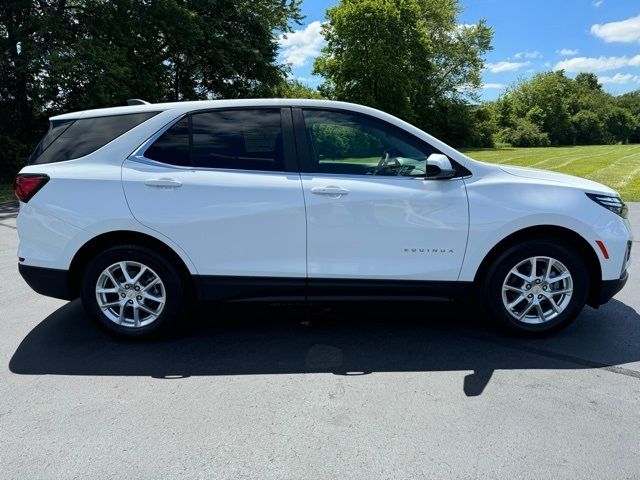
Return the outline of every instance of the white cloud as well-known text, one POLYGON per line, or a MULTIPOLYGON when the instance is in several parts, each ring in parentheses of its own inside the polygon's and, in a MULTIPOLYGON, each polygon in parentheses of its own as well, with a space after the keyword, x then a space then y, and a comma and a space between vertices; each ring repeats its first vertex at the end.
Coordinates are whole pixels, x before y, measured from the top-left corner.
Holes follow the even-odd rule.
POLYGON ((285 62, 295 67, 303 66, 310 60, 319 55, 324 42, 324 38, 321 31, 322 25, 320 21, 314 21, 306 26, 304 29, 294 31, 285 35, 281 35, 278 42, 282 50, 281 55, 285 62))
POLYGON ((531 52, 520 52, 516 53, 514 57, 517 59, 526 58, 531 59, 542 58, 542 56, 541 52, 537 51, 533 51, 531 52))
POLYGON ((594 0, 593 2, 593 6, 597 8, 604 4, 604 0, 594 0))
POLYGON ((640 15, 622 21, 600 24, 594 24, 591 28, 591 33, 607 42, 624 42, 626 43, 640 41, 640 15))
POLYGON ((493 73, 499 73, 512 71, 516 71, 526 66, 530 65, 531 62, 528 61, 524 62, 515 62, 501 61, 496 63, 487 63, 486 69, 493 73))
POLYGON ((484 83, 481 87, 481 88, 486 90, 493 89, 498 89, 500 90, 506 88, 506 85, 501 83, 484 83))
POLYGON ((576 49, 562 48, 563 49, 556 50, 556 53, 562 56, 574 56, 578 54, 580 50, 576 49))
POLYGON ((618 84, 620 85, 632 83, 640 83, 640 76, 627 73, 627 74, 617 73, 612 76, 599 76, 599 82, 603 84, 618 84))
POLYGON ((583 72, 591 72, 595 73, 619 69, 626 67, 636 67, 640 66, 640 54, 630 58, 626 56, 618 57, 577 57, 561 61, 555 64, 554 70, 563 70, 574 73, 583 72))

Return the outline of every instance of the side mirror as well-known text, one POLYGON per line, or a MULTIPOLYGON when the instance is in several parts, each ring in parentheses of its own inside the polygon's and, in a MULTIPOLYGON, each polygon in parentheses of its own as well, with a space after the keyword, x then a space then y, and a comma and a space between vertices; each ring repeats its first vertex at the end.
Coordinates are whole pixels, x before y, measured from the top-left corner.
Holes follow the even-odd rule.
POLYGON ((447 156, 442 154, 431 154, 426 161, 426 172, 425 179, 432 180, 437 180, 450 179, 456 176, 457 172, 453 167, 447 156))

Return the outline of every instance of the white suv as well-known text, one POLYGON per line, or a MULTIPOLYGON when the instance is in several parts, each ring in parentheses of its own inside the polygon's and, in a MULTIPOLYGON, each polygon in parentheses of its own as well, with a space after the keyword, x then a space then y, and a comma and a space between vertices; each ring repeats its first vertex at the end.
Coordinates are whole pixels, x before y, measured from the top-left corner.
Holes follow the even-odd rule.
POLYGON ((157 333, 175 323, 194 300, 329 300, 454 299, 475 297, 487 316, 518 332, 536 334, 552 331, 570 323, 587 303, 597 308, 624 286, 630 261, 631 233, 624 203, 615 191, 592 181, 538 170, 487 164, 475 161, 411 125, 385 113, 358 105, 331 101, 271 99, 145 104, 72 113, 51 118, 51 127, 16 180, 15 189, 21 204, 18 220, 20 273, 38 293, 69 300, 80 296, 89 315, 112 332, 130 337, 157 333))

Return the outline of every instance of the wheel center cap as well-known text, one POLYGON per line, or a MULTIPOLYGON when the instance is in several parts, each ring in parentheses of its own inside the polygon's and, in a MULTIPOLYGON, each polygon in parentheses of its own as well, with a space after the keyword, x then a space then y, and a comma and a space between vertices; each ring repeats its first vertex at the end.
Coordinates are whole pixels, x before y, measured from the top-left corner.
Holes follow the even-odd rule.
POLYGON ((533 289, 533 293, 537 294, 541 293, 542 289, 540 286, 535 286, 533 289))

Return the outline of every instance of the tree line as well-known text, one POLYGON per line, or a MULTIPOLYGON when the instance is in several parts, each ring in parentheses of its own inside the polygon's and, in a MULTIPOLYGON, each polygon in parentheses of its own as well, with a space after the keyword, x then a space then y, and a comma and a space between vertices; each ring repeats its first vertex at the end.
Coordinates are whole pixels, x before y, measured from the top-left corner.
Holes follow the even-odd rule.
POLYGON ((279 36, 301 21, 300 0, 3 0, 0 4, 0 143, 0 163, 5 171, 12 171, 22 165, 47 125, 48 117, 62 112, 124 105, 129 98, 142 98, 151 102, 271 96, 286 76, 287 67, 277 62, 279 36))
POLYGON ((122 105, 130 98, 143 98, 151 102, 248 97, 306 97, 335 99, 365 104, 395 114, 455 146, 492 146, 498 143, 528 146, 640 142, 640 91, 616 97, 604 92, 595 75, 582 73, 572 80, 562 72, 545 72, 511 86, 496 102, 481 103, 478 96, 486 52, 490 52, 493 32, 484 20, 474 25, 459 25, 460 6, 458 0, 343 0, 327 11, 323 30, 327 43, 314 65, 314 71, 325 79, 317 90, 288 79, 290 68, 278 60, 278 38, 302 22, 299 0, 4 0, 0 5, 0 173, 14 173, 24 162, 47 126, 48 117, 64 112, 122 105))

